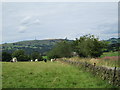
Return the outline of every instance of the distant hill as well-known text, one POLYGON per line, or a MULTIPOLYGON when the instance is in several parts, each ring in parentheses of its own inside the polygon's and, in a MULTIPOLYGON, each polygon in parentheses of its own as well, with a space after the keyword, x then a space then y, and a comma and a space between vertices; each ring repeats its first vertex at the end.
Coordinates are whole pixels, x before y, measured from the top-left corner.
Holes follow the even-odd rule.
POLYGON ((120 38, 111 38, 107 40, 105 41, 107 41, 111 44, 120 43, 120 38))
MULTIPOLYGON (((47 39, 45 40, 33 40, 23 41, 12 43, 5 43, 1 45, 3 47, 1 48, 3 52, 5 51, 11 53, 16 50, 21 49, 26 50, 24 51, 28 54, 30 54, 35 51, 40 52, 42 54, 46 54, 46 52, 47 52, 53 48, 56 43, 66 40, 66 41, 70 41, 70 42, 74 40, 62 39, 47 39)), ((110 43, 110 44, 114 44, 119 42, 120 44, 120 38, 111 38, 107 40, 104 40, 110 43)))
POLYGON ((11 53, 16 50, 21 49, 26 50, 24 51, 28 54, 30 54, 35 51, 42 53, 40 54, 45 54, 45 53, 53 48, 56 43, 66 40, 67 41, 71 41, 73 40, 61 39, 48 39, 44 40, 35 40, 23 41, 12 43, 8 43, 2 44, 2 51, 4 52, 5 51, 11 53))

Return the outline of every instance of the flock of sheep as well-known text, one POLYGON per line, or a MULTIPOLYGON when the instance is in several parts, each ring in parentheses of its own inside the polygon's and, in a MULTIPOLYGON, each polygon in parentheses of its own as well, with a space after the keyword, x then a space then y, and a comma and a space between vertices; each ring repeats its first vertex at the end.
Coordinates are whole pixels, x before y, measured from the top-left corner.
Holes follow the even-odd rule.
MULTIPOLYGON (((15 57, 9 62, 17 62, 17 58, 15 57)), ((56 58, 52 59, 51 58, 51 62, 57 61, 56 60, 56 58)), ((35 59, 35 62, 38 62, 38 59, 35 59)), ((48 60, 44 59, 45 62, 48 62, 46 61, 48 60)), ((33 60, 29 60, 32 62, 33 62, 33 60)))

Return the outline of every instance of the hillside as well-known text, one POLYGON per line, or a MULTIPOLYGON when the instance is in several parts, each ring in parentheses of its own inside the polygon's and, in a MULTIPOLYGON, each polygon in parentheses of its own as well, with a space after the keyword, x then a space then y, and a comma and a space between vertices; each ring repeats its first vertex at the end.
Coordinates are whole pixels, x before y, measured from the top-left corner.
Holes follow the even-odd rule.
MULTIPOLYGON (((6 43, 2 44, 2 51, 10 52, 10 53, 18 49, 21 49, 26 50, 24 51, 28 54, 30 54, 35 51, 42 53, 40 54, 45 54, 45 53, 53 48, 55 44, 61 41, 67 40, 68 41, 72 41, 74 40, 60 39, 48 39, 44 40, 35 40, 23 41, 12 43, 6 43)), ((104 41, 110 42, 108 43, 113 44, 120 43, 119 40, 120 42, 120 38, 116 39, 118 38, 111 38, 107 40, 104 41)))
POLYGON ((120 38, 111 38, 105 41, 111 42, 109 43, 111 44, 120 43, 120 38))
MULTIPOLYGON (((26 50, 24 51, 28 54, 30 54, 35 51, 40 52, 42 54, 44 54, 48 51, 53 48, 55 44, 61 41, 64 41, 66 39, 49 39, 45 40, 35 40, 23 41, 12 43, 8 43, 2 44, 2 51, 6 51, 11 53, 12 52, 18 49, 21 49, 26 50)), ((67 40, 70 41, 72 40, 67 40)))

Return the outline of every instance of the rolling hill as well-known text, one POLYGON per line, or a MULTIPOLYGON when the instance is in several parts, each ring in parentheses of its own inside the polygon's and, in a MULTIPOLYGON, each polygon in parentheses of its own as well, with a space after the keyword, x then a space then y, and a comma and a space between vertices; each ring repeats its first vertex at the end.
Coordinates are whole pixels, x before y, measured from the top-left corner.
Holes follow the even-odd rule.
MULTIPOLYGON (((24 51, 28 54, 30 54, 35 51, 36 53, 36 51, 42 54, 44 54, 48 51, 52 49, 56 43, 57 43, 65 40, 67 39, 48 39, 44 40, 35 40, 23 41, 12 43, 6 43, 2 44, 2 51, 4 52, 5 51, 11 53, 16 50, 21 49, 26 50, 24 51)), ((73 41, 71 40, 67 40, 68 41, 73 41)))
MULTIPOLYGON (((70 41, 70 42, 74 40, 62 39, 47 39, 45 40, 33 40, 23 41, 11 43, 5 43, 1 45, 0 46, 2 46, 1 50, 4 52, 5 51, 11 53, 16 50, 21 49, 22 49, 28 54, 30 54, 35 51, 36 53, 36 51, 42 54, 46 54, 46 52, 47 52, 53 48, 56 43, 66 40, 66 41, 70 41)), ((108 44, 111 44, 120 43, 119 40, 120 42, 120 38, 111 38, 107 40, 104 40, 110 43, 108 44)))

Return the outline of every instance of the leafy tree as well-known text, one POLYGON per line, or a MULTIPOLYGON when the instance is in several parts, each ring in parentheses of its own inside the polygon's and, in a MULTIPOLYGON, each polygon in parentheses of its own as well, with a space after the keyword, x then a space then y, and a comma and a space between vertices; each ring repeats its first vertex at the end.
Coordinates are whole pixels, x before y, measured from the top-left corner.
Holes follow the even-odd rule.
POLYGON ((12 58, 11 54, 6 52, 2 52, 2 61, 10 61, 12 58))
POLYGON ((103 53, 102 49, 104 48, 104 43, 103 42, 98 40, 98 38, 95 38, 94 35, 92 35, 88 34, 90 35, 85 35, 81 37, 80 38, 75 40, 73 46, 74 44, 74 49, 78 54, 80 57, 98 57, 103 53))
POLYGON ((62 42, 57 43, 53 49, 49 52, 48 53, 47 55, 49 59, 54 58, 67 57, 71 57, 72 56, 71 53, 72 55, 72 50, 71 43, 70 43, 66 41, 62 41, 62 42))
POLYGON ((39 52, 33 52, 31 55, 31 59, 36 60, 34 59, 42 60, 42 57, 39 52))
POLYGON ((12 57, 16 57, 18 61, 25 61, 29 60, 28 56, 25 54, 24 50, 17 50, 12 53, 12 57))

